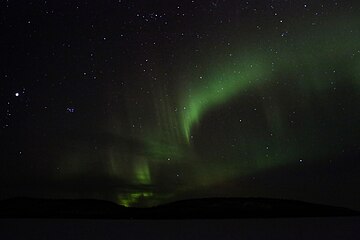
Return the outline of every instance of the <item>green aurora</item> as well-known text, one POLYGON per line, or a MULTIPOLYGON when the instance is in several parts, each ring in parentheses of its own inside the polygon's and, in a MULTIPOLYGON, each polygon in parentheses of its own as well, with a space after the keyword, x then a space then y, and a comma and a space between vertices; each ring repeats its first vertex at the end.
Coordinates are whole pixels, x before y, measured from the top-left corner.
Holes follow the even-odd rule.
MULTIPOLYGON (((347 18, 352 24, 339 20, 335 23, 317 27, 316 33, 301 26, 294 32, 292 42, 278 35, 254 37, 252 43, 245 46, 239 41, 238 50, 225 57, 218 57, 219 48, 213 55, 209 63, 206 72, 200 76, 191 72, 184 75, 192 77, 176 87, 176 93, 171 95, 166 87, 154 87, 154 96, 151 102, 156 125, 150 122, 140 130, 134 130, 126 135, 140 145, 131 151, 125 147, 115 144, 104 152, 105 160, 100 164, 105 166, 104 174, 135 185, 136 189, 126 193, 116 194, 115 201, 125 206, 135 206, 140 203, 147 205, 154 205, 173 198, 184 192, 193 190, 200 186, 206 187, 241 176, 248 176, 265 170, 278 168, 284 165, 298 164, 299 159, 295 156, 302 156, 306 159, 324 158, 338 150, 328 136, 319 134, 327 127, 334 127, 330 124, 323 128, 316 118, 316 109, 320 107, 324 118, 331 118, 336 112, 329 103, 336 102, 330 98, 335 88, 342 89, 342 85, 352 88, 355 94, 359 92, 360 62, 360 34, 356 26, 359 20, 347 18), (216 123, 217 114, 226 114, 226 109, 230 106, 239 106, 244 112, 244 118, 248 116, 248 121, 242 120, 247 127, 234 131, 232 136, 220 136, 217 141, 232 138, 238 140, 236 152, 230 147, 216 150, 216 143, 210 141, 212 131, 204 131, 203 123, 213 126, 222 126, 216 123), (304 114, 296 119, 301 123, 294 127, 290 125, 288 112, 294 112, 287 106, 292 104, 297 109, 296 114, 304 114), (174 165, 188 172, 187 179, 182 179, 173 169, 174 165), (176 189, 160 189, 163 181, 176 185, 176 189), (266 122, 251 121, 253 114, 260 114, 266 122), (254 110, 251 105, 252 100, 263 104, 262 108, 254 110), (133 171, 121 167, 126 163, 132 162, 133 171), (166 172, 170 175, 159 177, 160 172, 166 172), (203 148, 199 144, 202 140, 207 142, 203 148), (211 159, 224 158, 216 163, 211 159), (205 147, 213 150, 207 152, 205 147), (232 162, 228 159, 239 159, 232 162), (287 99, 287 103, 282 100, 287 99)), ((136 119, 136 110, 129 110, 129 119, 136 119)), ((126 126, 120 126, 117 134, 124 136, 126 126)), ((347 127, 352 128, 358 119, 354 119, 347 127)), ((112 123, 118 120, 114 115, 112 123)), ((335 121, 335 128, 340 123, 335 121)), ((71 162, 76 161, 72 155, 71 162)))
MULTIPOLYGON (((302 39, 300 34, 294 38, 299 39, 290 44, 285 40, 280 37, 273 37, 268 43, 269 47, 265 49, 256 49, 256 46, 261 46, 261 44, 254 43, 255 46, 248 46, 254 50, 248 50, 244 57, 244 52, 238 52, 236 60, 232 60, 232 63, 220 64, 220 70, 213 71, 206 77, 208 80, 193 89, 189 95, 182 96, 181 101, 184 109, 181 120, 184 135, 188 141, 191 134, 191 130, 194 124, 198 123, 202 117, 209 109, 222 104, 245 91, 258 86, 274 79, 278 75, 285 72, 294 76, 307 74, 300 79, 293 79, 301 90, 305 91, 324 90, 329 89, 331 80, 328 73, 334 71, 331 67, 338 67, 337 63, 342 61, 342 59, 348 59, 343 64, 354 78, 352 80, 355 85, 359 84, 359 67, 360 62, 358 50, 360 46, 359 42, 360 36, 358 31, 355 39, 353 32, 356 28, 352 28, 346 23, 341 24, 337 23, 337 27, 334 29, 334 25, 326 26, 324 32, 315 34, 309 38, 302 39)), ((354 21, 350 26, 355 26, 357 19, 347 19, 347 22, 354 21)))

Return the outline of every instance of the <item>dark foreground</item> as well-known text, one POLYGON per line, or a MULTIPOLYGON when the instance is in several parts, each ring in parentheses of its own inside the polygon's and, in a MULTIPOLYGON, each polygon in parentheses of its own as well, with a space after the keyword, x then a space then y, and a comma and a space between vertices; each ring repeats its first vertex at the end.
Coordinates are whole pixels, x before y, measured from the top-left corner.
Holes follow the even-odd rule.
POLYGON ((184 200, 166 204, 150 208, 127 208, 108 201, 85 199, 81 200, 61 199, 52 200, 48 199, 20 198, 15 198, 0 201, 0 218, 89 218, 112 219, 224 219, 247 218, 276 218, 299 217, 329 217, 352 216, 360 216, 359 212, 350 209, 290 200, 284 200, 260 198, 215 198, 184 200))

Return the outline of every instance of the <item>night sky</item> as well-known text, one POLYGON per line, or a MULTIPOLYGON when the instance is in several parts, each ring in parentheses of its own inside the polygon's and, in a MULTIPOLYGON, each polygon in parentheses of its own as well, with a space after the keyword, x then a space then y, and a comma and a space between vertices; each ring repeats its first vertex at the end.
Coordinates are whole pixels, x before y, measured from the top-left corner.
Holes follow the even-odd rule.
POLYGON ((269 0, 155 1, 108 0, 98 1, 2 1, 0 7, 1 51, 0 80, 0 199, 21 196, 58 198, 88 198, 105 199, 127 206, 150 206, 181 199, 205 197, 265 197, 300 200, 360 209, 360 6, 354 1, 269 0))

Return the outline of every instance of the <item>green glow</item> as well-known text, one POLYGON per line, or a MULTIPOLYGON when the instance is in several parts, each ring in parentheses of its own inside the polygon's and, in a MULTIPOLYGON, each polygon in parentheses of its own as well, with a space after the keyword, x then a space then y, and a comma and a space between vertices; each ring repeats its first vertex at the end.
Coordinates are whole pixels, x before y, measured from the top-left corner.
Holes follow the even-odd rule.
MULTIPOLYGON (((241 50, 237 53, 238 57, 221 68, 217 67, 208 72, 208 76, 189 80, 194 84, 189 84, 188 89, 183 89, 180 101, 183 107, 181 119, 183 134, 189 143, 192 128, 197 124, 207 111, 217 106, 224 104, 232 98, 240 95, 246 91, 264 85, 280 74, 288 74, 289 77, 297 79, 298 90, 303 92, 303 94, 330 88, 329 79, 333 78, 334 67, 338 65, 337 61, 343 59, 354 58, 346 63, 350 75, 355 76, 355 83, 359 85, 359 65, 360 61, 357 50, 360 46, 358 39, 360 39, 360 33, 355 39, 351 27, 349 30, 338 27, 334 29, 333 25, 328 26, 324 26, 320 34, 316 32, 312 36, 304 39, 299 32, 299 41, 290 46, 280 37, 274 37, 270 40, 267 48, 259 50, 241 50)), ((224 66, 223 62, 213 64, 216 66, 224 66)), ((345 23, 349 26, 353 26, 354 24, 345 23)), ((357 23, 356 19, 352 19, 357 23)))
POLYGON ((191 93, 192 94, 185 97, 184 96, 185 102, 183 102, 182 120, 183 130, 187 141, 189 142, 191 133, 190 134, 192 126, 200 121, 199 120, 207 110, 216 106, 223 104, 243 90, 250 86, 258 84, 266 75, 270 73, 270 64, 260 60, 255 59, 240 62, 237 65, 236 70, 233 69, 222 71, 209 79, 205 84, 195 88, 191 93))
MULTIPOLYGON (((343 29, 342 25, 351 26, 340 22, 323 27, 313 33, 305 28, 294 29, 293 40, 289 44, 286 39, 279 36, 263 36, 266 41, 255 39, 250 46, 242 46, 240 41, 231 57, 217 58, 206 52, 206 58, 215 59, 207 65, 201 75, 191 72, 187 74, 188 78, 171 95, 166 87, 159 85, 153 87, 151 96, 142 101, 151 109, 137 109, 131 102, 125 122, 118 123, 117 131, 110 129, 111 133, 134 140, 134 150, 127 141, 113 144, 110 149, 104 150, 105 174, 137 187, 133 192, 118 195, 116 199, 118 203, 127 207, 136 205, 143 200, 156 203, 164 194, 147 190, 153 186, 169 184, 173 186, 170 191, 174 194, 201 186, 208 186, 240 177, 250 176, 267 170, 298 163, 299 156, 311 158, 326 158, 327 154, 336 153, 330 139, 323 137, 322 123, 315 117, 322 111, 327 118, 336 118, 337 113, 332 107, 338 103, 330 101, 337 82, 346 84, 351 87, 360 87, 360 34, 350 33, 349 29, 343 29), (261 123, 244 121, 235 126, 231 138, 237 138, 237 143, 219 142, 219 146, 211 145, 214 149, 195 149, 203 143, 192 144, 192 135, 196 133, 217 136, 222 129, 211 129, 207 132, 196 131, 196 126, 207 120, 207 114, 226 109, 226 104, 235 98, 240 100, 236 103, 245 109, 241 119, 248 117, 248 121, 262 119, 261 123), (143 110, 147 118, 142 128, 133 128, 132 123, 137 121, 143 110), (258 115, 252 115, 253 106, 248 102, 242 103, 243 98, 257 101, 258 115), (185 177, 174 180, 177 172, 184 169, 185 177), (293 111, 295 116, 304 115, 296 118, 294 125, 289 124, 293 111), (233 150, 225 145, 236 145, 233 150), (328 106, 329 101, 334 105, 328 106), (161 178, 157 175, 161 171, 161 178)), ((82 164, 81 154, 76 152, 69 155, 62 167, 70 175, 78 175, 90 172, 92 164, 82 164)), ((115 125, 122 116, 116 116, 110 125, 115 125)), ((82 148, 83 153, 90 150, 82 148)), ((355 20, 352 26, 359 22, 355 20)))
POLYGON ((152 197, 154 194, 151 192, 132 192, 134 193, 124 194, 119 194, 118 197, 118 204, 119 204, 126 207, 131 207, 138 203, 141 199, 145 200, 144 199, 152 197))
POLYGON ((158 160, 162 161, 165 160, 170 157, 174 158, 178 158, 182 157, 183 153, 182 148, 181 150, 181 145, 174 143, 171 144, 171 142, 169 143, 150 141, 148 141, 147 144, 146 148, 146 152, 147 156, 152 156, 150 157, 154 160, 158 160))
MULTIPOLYGON (((312 142, 328 146, 326 140, 312 136, 301 131, 293 133, 302 142, 300 151, 297 141, 287 143, 286 139, 291 139, 291 129, 287 124, 288 109, 284 109, 284 103, 279 96, 275 95, 270 105, 264 105, 263 113, 267 123, 266 129, 276 134, 270 139, 259 139, 259 134, 254 136, 250 134, 238 137, 243 141, 237 146, 241 151, 235 154, 230 154, 220 161, 211 156, 206 160, 218 162, 208 166, 200 159, 193 155, 190 143, 193 129, 210 110, 221 107, 234 98, 250 93, 254 96, 266 95, 266 91, 278 91, 283 94, 278 88, 284 86, 288 80, 293 96, 287 96, 294 106, 302 107, 305 112, 312 112, 312 101, 323 101, 320 96, 326 96, 326 92, 332 91, 333 87, 331 83, 336 80, 336 69, 339 65, 338 61, 353 56, 353 61, 342 62, 341 68, 345 69, 352 78, 350 83, 359 86, 359 74, 360 58, 353 53, 360 47, 359 41, 347 35, 344 30, 324 27, 323 32, 304 39, 299 31, 298 41, 294 41, 293 45, 287 45, 281 37, 275 37, 269 41, 267 48, 259 49, 252 46, 245 50, 240 49, 231 60, 221 60, 212 64, 205 73, 198 77, 190 73, 191 78, 179 88, 178 112, 174 113, 168 101, 162 101, 156 104, 156 121, 160 126, 146 135, 146 155, 149 161, 165 161, 168 157, 181 159, 184 163, 192 161, 192 165, 196 170, 196 174, 191 177, 191 184, 183 188, 177 187, 177 191, 215 184, 225 180, 242 176, 246 176, 270 169, 274 169, 288 164, 305 151, 311 153, 312 158, 316 156, 320 158, 329 150, 318 148, 316 153, 312 147, 312 142), (179 128, 187 145, 183 146, 179 136, 179 128), (300 104, 296 101, 297 96, 305 101, 300 104), (271 148, 267 149, 269 143, 272 143, 271 148), (332 37, 336 31, 336 38, 332 37), (244 152, 250 153, 245 156, 244 152)), ((137 171, 136 178, 140 183, 150 184, 150 166, 140 166, 137 171)), ((310 115, 303 125, 308 129, 319 129, 310 115)), ((158 94, 163 100, 164 92, 158 94)), ((250 128, 258 128, 254 123, 250 128)), ((331 106, 328 111, 332 115, 331 106)))
POLYGON ((135 179, 136 183, 143 184, 150 184, 151 182, 151 177, 150 173, 149 164, 145 159, 142 159, 136 163, 135 166, 135 179))

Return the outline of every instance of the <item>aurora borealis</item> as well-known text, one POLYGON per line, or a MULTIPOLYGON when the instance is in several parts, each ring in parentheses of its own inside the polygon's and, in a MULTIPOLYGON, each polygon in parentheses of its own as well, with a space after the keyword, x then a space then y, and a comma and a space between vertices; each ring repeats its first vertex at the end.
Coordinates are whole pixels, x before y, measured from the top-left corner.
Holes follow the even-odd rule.
POLYGON ((179 199, 220 196, 235 197, 269 197, 295 199, 349 207, 360 209, 359 175, 360 137, 360 116, 358 106, 360 98, 360 18, 357 13, 359 9, 355 1, 181 1, 176 4, 165 1, 107 1, 100 3, 62 1, 62 3, 8 3, 1 21, 6 33, 1 50, 6 61, 1 66, 1 135, 4 154, 1 160, 2 197, 25 195, 45 197, 106 199, 127 206, 151 206, 179 199))

